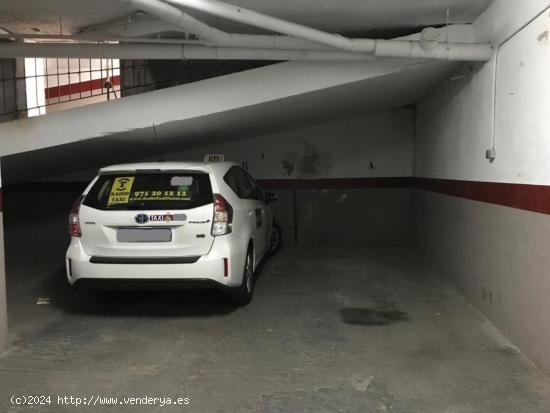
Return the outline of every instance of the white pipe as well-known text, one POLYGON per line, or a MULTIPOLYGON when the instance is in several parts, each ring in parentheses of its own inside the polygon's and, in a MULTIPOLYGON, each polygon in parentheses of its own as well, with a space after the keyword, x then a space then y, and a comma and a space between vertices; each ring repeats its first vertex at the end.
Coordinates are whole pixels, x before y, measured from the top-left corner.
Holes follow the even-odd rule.
MULTIPOLYGON (((424 48, 421 41, 357 39, 348 39, 341 36, 328 33, 265 16, 268 21, 284 22, 283 29, 290 24, 293 28, 300 27, 302 31, 285 32, 288 34, 302 34, 304 30, 312 35, 306 40, 290 36, 230 34, 211 27, 189 16, 177 8, 169 5, 159 0, 123 0, 134 7, 144 11, 184 30, 190 31, 202 38, 213 41, 219 46, 285 49, 324 50, 332 50, 332 47, 311 40, 314 35, 321 33, 323 38, 337 38, 339 42, 343 39, 350 43, 353 52, 372 53, 381 57, 402 57, 426 59, 487 61, 493 52, 491 46, 465 43, 437 43, 424 48)), ((166 0, 180 4, 190 6, 189 2, 198 3, 202 0, 166 0)), ((206 0, 206 4, 214 3, 224 4, 213 0, 206 0)), ((209 8, 200 10, 208 12, 214 10, 209 8)), ((258 13, 250 12, 255 16, 263 16, 258 13)), ((274 29, 274 23, 266 29, 274 29)), ((226 9, 234 7, 226 5, 226 9)), ((240 22, 247 24, 248 20, 240 22)))
POLYGON ((335 51, 259 49, 250 48, 211 47, 194 45, 146 44, 76 44, 54 43, 0 43, 0 58, 42 57, 47 58, 112 58, 133 60, 146 59, 171 60, 192 59, 231 60, 273 60, 277 61, 288 60, 315 61, 373 61, 373 56, 365 54, 335 51))
POLYGON ((288 36, 272 35, 260 35, 238 34, 228 33, 212 27, 188 15, 178 8, 169 5, 159 0, 122 0, 137 9, 144 11, 148 14, 180 28, 183 31, 197 35, 199 38, 208 41, 213 45, 232 47, 243 47, 260 48, 314 50, 327 50, 327 47, 318 43, 288 36))
MULTIPOLYGON (((424 48, 422 41, 411 41, 364 39, 352 39, 336 34, 329 33, 255 12, 251 10, 221 2, 217 0, 164 0, 170 3, 208 13, 216 16, 294 37, 352 52, 372 53, 378 56, 391 57, 411 57, 433 59, 476 61, 486 61, 491 58, 493 51, 491 44, 471 44, 435 42, 424 48)), ((158 0, 138 0, 148 2, 158 2, 158 0)), ((137 0, 126 0, 132 3, 137 0)))
POLYGON ((54 41, 89 42, 95 43, 108 42, 142 43, 161 44, 186 44, 203 45, 206 43, 196 40, 170 38, 126 37, 87 35, 89 34, 69 35, 39 34, 28 33, 30 34, 0 34, 0 39, 27 40, 43 41, 44 40, 54 41))
MULTIPOLYGON (((485 52, 471 44, 456 44, 450 49, 436 49, 431 52, 422 48, 418 42, 401 40, 390 41, 378 40, 375 56, 393 57, 398 53, 402 56, 412 58, 427 59, 460 60, 465 53, 473 57, 478 54, 477 60, 484 61, 485 52)), ((108 37, 101 36, 77 35, 23 34, 0 34, 0 39, 29 40, 50 40, 90 42, 94 44, 100 42, 118 42, 148 44, 205 45, 201 42, 196 40, 157 38, 108 37)), ((243 36, 256 37, 266 40, 258 42, 256 49, 263 48, 285 50, 304 50, 308 47, 296 48, 297 44, 291 40, 301 40, 291 38, 287 36, 243 36)), ((329 51, 336 52, 332 49, 328 50, 322 47, 314 51, 329 51)), ((251 47, 254 42, 248 42, 243 48, 251 47)), ((230 47, 235 47, 237 42, 231 42, 230 47)))
MULTIPOLYGON (((167 0, 168 2, 197 10, 213 15, 241 23, 303 39, 331 46, 338 49, 345 49, 349 51, 354 51, 351 39, 339 35, 326 32, 262 14, 251 10, 214 0, 167 0)), ((369 43, 370 47, 363 51, 372 53, 374 50, 374 43, 369 43)))
POLYGON ((203 39, 216 42, 221 42, 226 38, 225 33, 215 28, 209 26, 190 16, 179 9, 157 0, 126 0, 126 2, 135 8, 143 11, 175 26, 177 26, 185 30, 190 33, 199 34, 203 39))
POLYGON ((89 34, 110 36, 141 37, 153 35, 160 33, 180 30, 177 26, 170 25, 163 21, 144 14, 142 18, 140 14, 136 13, 134 18, 130 15, 120 20, 112 20, 105 23, 87 26, 80 28, 76 34, 89 34))
POLYGON ((374 55, 381 57, 396 57, 420 59, 429 59, 459 61, 486 61, 490 59, 494 48, 489 44, 457 43, 448 44, 444 43, 439 43, 434 47, 424 47, 421 41, 395 40, 376 40, 374 55))

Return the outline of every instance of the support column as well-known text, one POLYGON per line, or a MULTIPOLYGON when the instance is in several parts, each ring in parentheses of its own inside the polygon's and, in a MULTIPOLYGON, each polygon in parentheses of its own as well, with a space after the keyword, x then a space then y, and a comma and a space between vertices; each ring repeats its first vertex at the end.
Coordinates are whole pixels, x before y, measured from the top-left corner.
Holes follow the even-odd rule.
POLYGON ((0 353, 8 348, 8 331, 7 308, 7 295, 6 291, 5 268, 4 234, 3 217, 3 198, 1 172, 1 161, 0 164, 0 353))

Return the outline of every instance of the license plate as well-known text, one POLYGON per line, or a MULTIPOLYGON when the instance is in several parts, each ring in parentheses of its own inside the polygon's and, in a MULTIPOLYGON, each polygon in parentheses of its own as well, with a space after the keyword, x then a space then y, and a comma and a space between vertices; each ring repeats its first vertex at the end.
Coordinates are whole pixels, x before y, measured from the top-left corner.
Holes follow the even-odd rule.
POLYGON ((119 228, 117 231, 117 242, 170 242, 172 239, 172 232, 170 228, 119 228))

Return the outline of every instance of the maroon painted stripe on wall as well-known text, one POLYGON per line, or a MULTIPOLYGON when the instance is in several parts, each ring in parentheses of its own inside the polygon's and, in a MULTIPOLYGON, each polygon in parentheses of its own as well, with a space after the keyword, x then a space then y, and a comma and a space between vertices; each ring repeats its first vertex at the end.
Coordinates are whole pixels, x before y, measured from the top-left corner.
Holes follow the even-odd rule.
POLYGON ((415 178, 415 187, 421 189, 462 198, 495 204, 539 213, 550 214, 550 186, 504 183, 439 179, 423 178, 415 178))
MULTIPOLYGON (((410 187, 457 197, 530 211, 539 213, 550 214, 550 186, 472 181, 424 178, 402 177, 390 177, 386 178, 337 178, 315 179, 271 179, 257 180, 264 190, 290 189, 345 189, 394 188, 405 188, 410 187)), ((12 191, 59 191, 73 190, 79 193, 87 186, 88 182, 40 182, 31 184, 21 184, 6 188, 12 191)))
MULTIPOLYGON (((45 89, 45 95, 46 99, 50 99, 63 96, 67 96, 73 94, 78 94, 104 88, 105 83, 109 78, 100 78, 102 79, 96 79, 74 83, 57 86, 50 87, 45 89)), ((120 76, 117 75, 110 77, 110 80, 113 86, 120 85, 120 76)))
POLYGON ((414 187, 420 189, 452 196, 540 213, 550 214, 550 186, 472 181, 424 178, 399 177, 391 178, 339 178, 317 179, 285 179, 263 180, 258 181, 264 189, 347 189, 356 188, 360 189, 377 188, 395 188, 414 187))

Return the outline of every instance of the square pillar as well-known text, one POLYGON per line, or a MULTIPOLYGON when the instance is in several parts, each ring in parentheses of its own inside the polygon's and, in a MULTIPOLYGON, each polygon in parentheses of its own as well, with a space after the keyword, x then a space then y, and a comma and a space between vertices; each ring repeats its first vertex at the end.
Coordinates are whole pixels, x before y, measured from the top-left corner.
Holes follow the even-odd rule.
POLYGON ((8 330, 7 307, 6 279, 5 278, 5 262, 4 239, 3 214, 3 198, 1 172, 1 162, 0 165, 0 353, 7 349, 8 345, 8 330))

